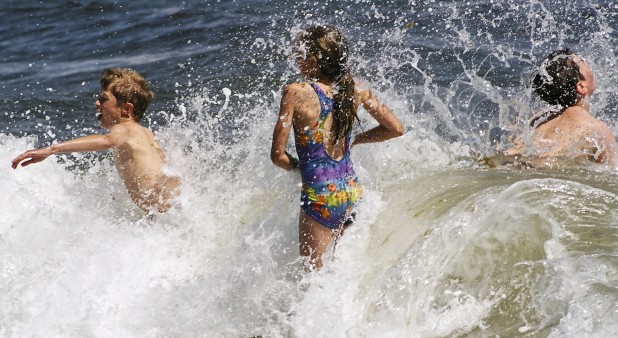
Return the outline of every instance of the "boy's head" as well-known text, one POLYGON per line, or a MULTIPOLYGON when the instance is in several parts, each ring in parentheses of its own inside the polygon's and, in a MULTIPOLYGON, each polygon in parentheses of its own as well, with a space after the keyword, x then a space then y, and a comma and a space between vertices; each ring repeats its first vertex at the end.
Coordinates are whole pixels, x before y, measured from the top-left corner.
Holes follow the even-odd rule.
POLYGON ((535 76, 532 84, 535 91, 541 99, 550 104, 565 107, 569 107, 575 105, 583 95, 592 93, 594 86, 589 86, 584 94, 580 87, 580 81, 590 82, 594 84, 591 71, 587 68, 587 63, 568 49, 564 49, 550 53, 542 62, 539 71, 535 76), (584 69, 579 67, 585 62, 584 69), (587 76, 584 76, 584 70, 586 70, 587 76))
POLYGON ((115 97, 118 105, 125 103, 131 103, 133 106, 133 118, 139 122, 147 109, 154 95, 150 89, 145 79, 138 73, 131 68, 114 68, 106 69, 102 72, 100 81, 101 89, 110 91, 115 97))

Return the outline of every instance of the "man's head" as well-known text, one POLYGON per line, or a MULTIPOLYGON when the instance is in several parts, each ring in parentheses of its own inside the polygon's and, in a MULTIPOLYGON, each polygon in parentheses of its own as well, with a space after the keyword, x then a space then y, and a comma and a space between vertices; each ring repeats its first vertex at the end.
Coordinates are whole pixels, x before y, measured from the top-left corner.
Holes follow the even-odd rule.
POLYGON ((106 69, 102 72, 100 82, 102 91, 110 91, 114 96, 118 105, 130 104, 132 117, 136 121, 140 121, 149 105, 153 97, 153 93, 150 89, 145 79, 138 73, 132 69, 122 68, 111 68, 106 69))
POLYGON ((596 88, 596 86, 592 72, 587 62, 572 52, 568 49, 553 52, 546 57, 542 62, 539 70, 533 80, 533 87, 535 91, 541 99, 550 104, 565 107, 569 107, 574 105, 584 97, 591 95, 596 88))

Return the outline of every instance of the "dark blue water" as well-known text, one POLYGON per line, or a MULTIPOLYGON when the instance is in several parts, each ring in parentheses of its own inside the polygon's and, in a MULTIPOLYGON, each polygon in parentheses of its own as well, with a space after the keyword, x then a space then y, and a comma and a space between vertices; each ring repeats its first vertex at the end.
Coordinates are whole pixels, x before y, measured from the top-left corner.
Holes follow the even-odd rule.
POLYGON ((58 1, 54 4, 25 1, 14 1, 3 5, 1 35, 9 38, 2 41, 1 73, 4 80, 1 96, 12 118, 3 117, 3 130, 25 134, 37 132, 37 123, 45 123, 44 116, 54 116, 50 123, 64 126, 68 123, 79 129, 93 124, 92 113, 93 102, 92 95, 98 91, 98 76, 103 68, 118 66, 135 68, 150 81, 157 98, 150 112, 162 110, 173 112, 174 99, 182 96, 180 90, 190 81, 203 81, 216 86, 243 77, 243 66, 247 58, 240 53, 244 38, 250 39, 250 34, 264 30, 268 14, 260 15, 261 6, 231 2, 223 3, 148 1, 118 2, 106 1, 58 1))
MULTIPOLYGON (((163 124, 172 115, 178 114, 178 105, 192 92, 206 89, 216 91, 228 86, 235 92, 254 94, 256 101, 280 89, 282 84, 297 78, 289 57, 293 29, 315 23, 328 23, 340 26, 349 37, 354 53, 355 73, 384 88, 393 87, 397 93, 408 95, 423 86, 440 98, 442 89, 455 90, 451 86, 461 80, 469 84, 471 74, 486 81, 504 96, 522 95, 530 68, 547 52, 558 47, 568 46, 596 60, 601 84, 608 83, 615 78, 603 78, 603 68, 613 67, 615 55, 606 48, 616 38, 617 18, 615 5, 610 1, 591 1, 572 4, 566 1, 417 1, 324 1, 319 3, 275 1, 194 1, 53 1, 3 1, 0 13, 0 75, 3 81, 0 87, 0 132, 19 135, 40 134, 51 126, 58 140, 97 129, 93 116, 93 94, 98 91, 98 75, 103 68, 117 66, 135 68, 149 80, 157 95, 147 119, 163 124)), ((456 111, 455 120, 465 120, 463 128, 496 125, 482 121, 499 119, 499 108, 494 100, 474 105, 474 111, 456 111)), ((411 110, 420 113, 436 108, 426 104, 426 97, 414 95, 411 110)), ((612 90, 603 96, 602 110, 614 113, 616 100, 612 90)), ((460 132, 451 131, 444 134, 451 141, 463 137, 460 132)), ((244 106, 234 106, 239 114, 252 104, 245 101, 244 106)), ((472 84, 475 94, 486 95, 476 84, 472 84)), ((52 141, 44 136, 42 142, 52 141)))

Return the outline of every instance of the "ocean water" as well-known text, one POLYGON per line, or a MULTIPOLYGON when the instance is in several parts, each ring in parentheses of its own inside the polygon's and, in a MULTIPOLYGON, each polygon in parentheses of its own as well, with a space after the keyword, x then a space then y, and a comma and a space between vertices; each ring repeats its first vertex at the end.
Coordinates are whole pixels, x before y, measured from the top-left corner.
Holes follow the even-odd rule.
MULTIPOLYGON (((527 85, 535 66, 551 50, 568 46, 590 60, 599 87, 592 100, 592 113, 616 130, 618 4, 608 0, 369 1, 197 1, 6 1, 0 4, 0 160, 0 267, 0 337, 610 337, 618 335, 618 185, 615 172, 596 166, 546 169, 488 168, 477 162, 478 154, 490 154, 509 145, 490 136, 497 126, 507 132, 523 127, 529 114, 542 107, 527 85), (353 160, 366 193, 356 223, 327 255, 323 270, 304 274, 298 256, 299 175, 276 168, 268 157, 283 84, 300 79, 291 56, 293 35, 304 26, 321 23, 337 25, 348 35, 352 51, 351 68, 404 123, 406 135, 388 142, 354 147, 353 160), (93 106, 101 69, 114 66, 135 68, 150 81, 156 97, 143 122, 155 131, 170 160, 166 170, 183 178, 180 209, 150 219, 132 204, 107 153, 61 155, 29 167, 12 170, 9 162, 23 150, 91 133, 100 133, 93 106)), ((374 125, 362 109, 360 131, 374 125)))

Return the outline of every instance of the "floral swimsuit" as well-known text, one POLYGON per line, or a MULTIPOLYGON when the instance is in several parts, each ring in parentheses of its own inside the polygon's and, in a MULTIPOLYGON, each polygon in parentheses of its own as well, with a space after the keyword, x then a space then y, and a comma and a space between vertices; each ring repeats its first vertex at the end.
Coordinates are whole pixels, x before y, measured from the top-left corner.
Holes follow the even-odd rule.
POLYGON ((326 153, 323 143, 324 123, 333 109, 334 101, 330 98, 315 84, 310 83, 318 96, 321 107, 321 111, 315 126, 311 129, 307 128, 295 136, 296 148, 299 158, 302 179, 301 204, 301 209, 311 217, 328 228, 337 229, 340 225, 351 223, 353 219, 353 208, 362 195, 362 190, 353 168, 349 150, 350 133, 346 133, 346 147, 344 155, 339 161, 333 159, 326 153))

